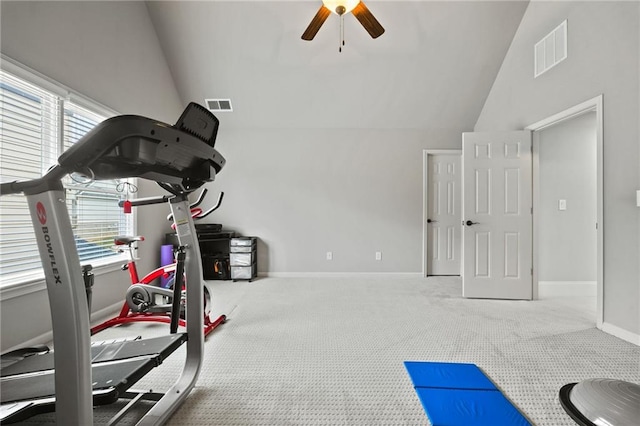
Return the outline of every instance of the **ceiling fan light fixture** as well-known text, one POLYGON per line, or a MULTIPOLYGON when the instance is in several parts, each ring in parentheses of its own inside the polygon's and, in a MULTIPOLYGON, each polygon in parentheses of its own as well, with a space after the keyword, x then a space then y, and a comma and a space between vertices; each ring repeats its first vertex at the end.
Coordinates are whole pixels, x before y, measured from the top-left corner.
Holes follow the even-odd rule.
POLYGON ((340 15, 348 13, 352 11, 360 2, 360 0, 322 0, 323 5, 333 13, 340 15), (344 7, 342 14, 337 11, 340 6, 344 7))
POLYGON ((340 16, 341 38, 341 46, 344 45, 344 28, 343 23, 344 15, 351 12, 369 34, 374 39, 383 34, 385 30, 361 0, 322 0, 322 4, 302 35, 303 40, 309 41, 313 39, 328 17, 333 13, 340 16))

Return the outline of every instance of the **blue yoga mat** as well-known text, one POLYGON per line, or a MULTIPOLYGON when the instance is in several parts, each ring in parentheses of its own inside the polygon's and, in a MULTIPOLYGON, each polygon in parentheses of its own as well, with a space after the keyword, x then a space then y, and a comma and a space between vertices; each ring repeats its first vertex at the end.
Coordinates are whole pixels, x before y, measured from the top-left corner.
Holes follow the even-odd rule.
POLYGON ((500 391, 490 379, 475 364, 406 361, 405 366, 420 400, 431 423, 435 426, 530 426, 532 425, 500 391))
POLYGON ((416 388, 420 387, 441 388, 464 389, 497 390, 496 386, 486 376, 475 364, 450 363, 436 362, 419 362, 405 361, 405 366, 413 383, 416 388))

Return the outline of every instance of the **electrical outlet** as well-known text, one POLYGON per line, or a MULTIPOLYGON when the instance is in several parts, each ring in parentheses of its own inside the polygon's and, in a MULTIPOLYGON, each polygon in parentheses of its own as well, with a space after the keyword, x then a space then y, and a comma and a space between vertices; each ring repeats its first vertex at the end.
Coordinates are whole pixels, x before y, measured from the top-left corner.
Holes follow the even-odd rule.
POLYGON ((567 210, 567 200, 565 199, 559 199, 558 204, 558 209, 562 211, 567 210))
POLYGON ((331 251, 328 251, 326 254, 326 259, 328 260, 332 260, 333 256, 331 251))
POLYGON ((379 261, 382 259, 382 253, 378 251, 378 252, 375 253, 375 259, 379 261))

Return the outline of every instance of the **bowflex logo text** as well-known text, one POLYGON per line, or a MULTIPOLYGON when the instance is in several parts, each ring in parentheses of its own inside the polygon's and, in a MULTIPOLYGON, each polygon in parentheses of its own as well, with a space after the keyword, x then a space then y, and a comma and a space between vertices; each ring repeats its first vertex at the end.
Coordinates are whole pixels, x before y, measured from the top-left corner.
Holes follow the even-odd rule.
MULTIPOLYGON (((47 226, 42 226, 42 231, 44 240, 46 244, 47 250, 49 257, 51 268, 55 282, 55 284, 62 284, 59 272, 57 268, 57 264, 51 242, 51 237, 47 226)), ((47 221, 47 214, 45 209, 42 203, 38 202, 36 205, 37 214, 39 222, 43 225, 45 225, 47 221)))

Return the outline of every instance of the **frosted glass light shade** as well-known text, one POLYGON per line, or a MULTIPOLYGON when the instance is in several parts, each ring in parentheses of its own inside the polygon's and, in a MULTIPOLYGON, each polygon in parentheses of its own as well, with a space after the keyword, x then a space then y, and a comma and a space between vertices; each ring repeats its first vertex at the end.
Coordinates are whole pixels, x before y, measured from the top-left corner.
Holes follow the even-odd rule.
POLYGON ((360 0, 322 0, 325 7, 329 9, 333 13, 337 14, 336 9, 339 6, 344 6, 346 10, 345 10, 344 14, 351 12, 360 2, 360 0))

